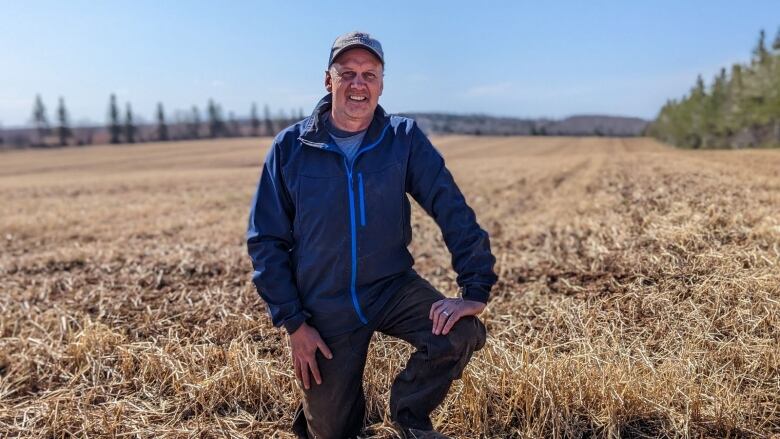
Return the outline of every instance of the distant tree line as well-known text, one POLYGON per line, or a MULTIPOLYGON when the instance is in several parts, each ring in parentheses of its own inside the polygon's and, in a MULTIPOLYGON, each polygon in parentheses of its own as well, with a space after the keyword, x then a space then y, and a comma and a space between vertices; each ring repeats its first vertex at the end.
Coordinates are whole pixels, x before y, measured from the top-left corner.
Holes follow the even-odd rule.
POLYGON ((110 94, 107 115, 107 124, 103 127, 90 125, 73 127, 63 98, 59 97, 55 124, 50 123, 46 107, 40 95, 36 95, 34 102, 31 121, 33 126, 28 129, 0 130, 0 147, 46 147, 76 145, 84 145, 100 142, 115 144, 131 144, 139 142, 254 136, 272 136, 285 127, 305 117, 302 109, 291 111, 289 118, 282 110, 273 117, 268 106, 264 107, 263 119, 259 117, 257 103, 252 103, 248 118, 238 119, 232 110, 225 118, 222 107, 212 99, 208 100, 204 121, 197 106, 193 106, 187 111, 176 110, 172 119, 167 117, 162 101, 157 103, 155 115, 156 123, 144 123, 135 116, 131 103, 126 102, 122 112, 115 94, 110 94))
POLYGON ((52 128, 49 122, 45 107, 39 94, 37 95, 34 103, 32 119, 37 141, 32 145, 41 146, 51 143, 55 143, 61 145, 67 145, 68 141, 72 135, 70 125, 68 112, 65 106, 64 99, 60 96, 57 112, 57 122, 56 127, 52 128))
POLYGON ((678 100, 669 100, 662 108, 657 118, 647 129, 648 134, 679 147, 692 148, 738 148, 780 145, 780 29, 769 49, 765 40, 765 33, 762 29, 748 65, 734 64, 728 73, 723 67, 708 87, 700 75, 690 93, 678 100))
POLYGON ((508 136, 518 135, 529 136, 603 136, 626 137, 642 135, 647 125, 647 121, 639 118, 629 117, 594 115, 587 115, 571 116, 560 120, 546 119, 526 119, 507 117, 500 117, 476 114, 464 115, 437 113, 406 113, 401 114, 415 119, 418 125, 428 134, 454 134, 508 136))

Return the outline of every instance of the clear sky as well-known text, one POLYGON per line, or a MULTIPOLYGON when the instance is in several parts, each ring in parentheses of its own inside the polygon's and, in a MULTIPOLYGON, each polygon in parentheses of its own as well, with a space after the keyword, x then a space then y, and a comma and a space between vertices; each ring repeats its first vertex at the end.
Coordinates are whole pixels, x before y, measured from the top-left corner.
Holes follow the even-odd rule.
POLYGON ((0 6, 0 122, 5 127, 28 124, 35 95, 40 92, 52 121, 59 96, 64 97, 73 122, 105 122, 109 95, 115 92, 120 103, 130 102, 139 117, 152 121, 157 101, 163 102, 170 119, 176 109, 204 108, 210 97, 240 118, 248 114, 252 102, 269 105, 273 112, 303 109, 306 114, 324 93, 323 77, 330 46, 337 35, 352 30, 369 31, 383 43, 387 61, 384 93, 379 102, 390 112, 427 111, 558 118, 574 114, 608 114, 653 118, 665 100, 686 93, 700 72, 709 81, 721 67, 748 61, 760 29, 766 30, 770 45, 780 25, 780 0, 731 1, 709 0, 632 2, 628 1, 402 1, 299 2, 221 1, 7 1, 0 6))

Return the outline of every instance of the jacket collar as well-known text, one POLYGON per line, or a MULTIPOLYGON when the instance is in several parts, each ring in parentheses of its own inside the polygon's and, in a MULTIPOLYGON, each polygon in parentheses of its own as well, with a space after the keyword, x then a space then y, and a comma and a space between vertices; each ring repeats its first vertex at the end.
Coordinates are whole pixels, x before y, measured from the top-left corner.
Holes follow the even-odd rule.
MULTIPOLYGON (((323 115, 332 109, 332 94, 328 93, 317 104, 311 116, 306 120, 298 140, 307 145, 324 149, 328 149, 331 142, 330 136, 322 120, 323 115)), ((381 106, 377 104, 372 121, 367 129, 363 144, 367 144, 375 142, 381 135, 385 127, 389 122, 389 116, 381 106)))

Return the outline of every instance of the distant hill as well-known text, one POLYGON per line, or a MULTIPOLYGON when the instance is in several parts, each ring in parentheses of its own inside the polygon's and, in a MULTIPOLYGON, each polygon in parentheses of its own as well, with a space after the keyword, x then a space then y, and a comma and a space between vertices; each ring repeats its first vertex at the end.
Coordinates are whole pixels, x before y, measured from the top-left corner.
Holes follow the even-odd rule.
POLYGON ((551 124, 547 129, 550 134, 570 135, 593 135, 616 136, 637 136, 641 135, 649 122, 640 118, 596 115, 582 115, 578 116, 572 116, 551 124))
POLYGON ((415 119, 424 131, 430 134, 465 134, 488 135, 552 135, 575 136, 641 136, 649 122, 640 118, 630 117, 595 115, 580 115, 568 117, 562 120, 544 119, 527 119, 481 115, 458 115, 439 113, 404 113, 404 115, 415 119))

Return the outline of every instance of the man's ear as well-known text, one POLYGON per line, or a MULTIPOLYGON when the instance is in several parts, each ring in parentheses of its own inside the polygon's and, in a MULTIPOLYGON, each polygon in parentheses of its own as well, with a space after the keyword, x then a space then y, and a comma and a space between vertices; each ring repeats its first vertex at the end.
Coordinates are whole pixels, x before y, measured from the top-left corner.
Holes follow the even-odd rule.
POLYGON ((332 92, 332 78, 330 73, 329 70, 325 70, 325 87, 328 92, 332 92))

